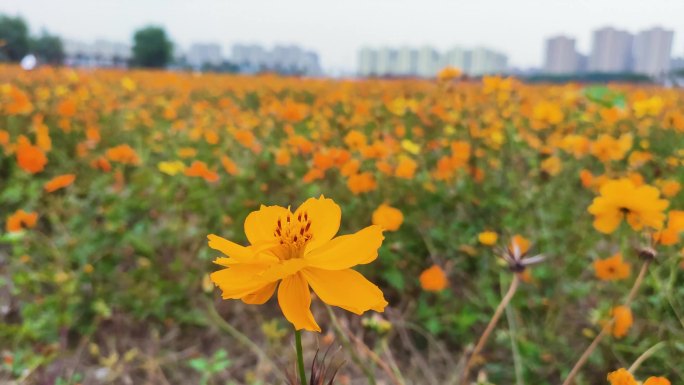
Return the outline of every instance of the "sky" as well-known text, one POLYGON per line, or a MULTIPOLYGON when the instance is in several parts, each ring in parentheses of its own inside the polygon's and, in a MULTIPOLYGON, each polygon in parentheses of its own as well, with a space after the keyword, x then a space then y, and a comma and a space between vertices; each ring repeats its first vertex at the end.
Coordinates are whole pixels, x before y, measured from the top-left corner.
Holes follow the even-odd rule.
POLYGON ((551 35, 564 34, 576 37, 580 52, 588 53, 591 43, 591 31, 604 26, 613 26, 633 32, 659 25, 675 31, 673 56, 684 56, 684 0, 352 0, 295 0, 289 1, 263 0, 1 0, 0 13, 24 16, 34 33, 44 28, 65 38, 88 42, 99 38, 130 43, 135 29, 151 24, 164 26, 174 42, 184 49, 194 42, 220 43, 226 57, 231 45, 237 43, 257 43, 269 47, 281 43, 294 43, 318 52, 324 69, 331 72, 350 72, 356 70, 357 50, 362 46, 430 45, 442 51, 454 46, 474 47, 483 46, 507 53, 511 65, 521 68, 542 66, 545 39, 551 35))

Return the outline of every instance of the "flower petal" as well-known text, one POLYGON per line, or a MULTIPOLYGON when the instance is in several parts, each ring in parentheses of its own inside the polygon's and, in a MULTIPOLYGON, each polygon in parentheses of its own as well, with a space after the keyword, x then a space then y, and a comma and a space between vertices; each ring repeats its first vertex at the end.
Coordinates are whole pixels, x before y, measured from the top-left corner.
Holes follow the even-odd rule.
POLYGON ((225 255, 236 260, 243 261, 249 260, 252 255, 252 251, 250 251, 248 247, 245 247, 221 237, 214 234, 207 235, 208 241, 208 246, 213 249, 219 251, 225 255))
POLYGON ((251 304, 260 305, 268 301, 272 296, 274 292, 278 282, 273 282, 264 286, 256 291, 245 296, 240 299, 247 304, 251 304))
POLYGON ((227 299, 238 299, 254 292, 268 283, 257 277, 257 275, 266 269, 268 265, 252 264, 238 264, 231 267, 217 271, 211 274, 210 278, 222 291, 222 298, 227 299))
POLYGON ((606 213, 596 217, 593 224, 596 230, 605 234, 609 234, 615 231, 620 224, 623 216, 619 211, 614 213, 606 213))
POLYGON ((310 198, 303 203, 294 213, 295 217, 302 213, 306 212, 311 220, 311 233, 314 237, 307 243, 307 250, 312 250, 324 244, 332 239, 337 233, 339 229, 341 218, 341 208, 331 199, 322 196, 319 198, 310 198))
POLYGON ((321 331, 310 310, 311 298, 308 284, 299 272, 282 280, 278 290, 278 301, 285 318, 294 325, 297 330, 321 331))
POLYGON ((365 228, 353 234, 336 237, 336 238, 322 246, 313 250, 303 257, 308 261, 308 266, 329 270, 340 270, 347 269, 359 264, 366 264, 371 262, 377 258, 377 250, 381 245, 384 238, 381 226, 374 225, 365 228))
POLYGON ((379 312, 383 312, 388 303, 385 299, 381 290, 374 284, 369 281, 361 274, 351 269, 333 271, 314 268, 305 268, 302 273, 314 291, 322 301, 330 305, 337 306, 344 309, 359 315, 371 309, 379 312))
POLYGON ((266 242, 273 242, 275 239, 274 232, 278 218, 285 217, 290 213, 289 210, 280 206, 266 206, 262 205, 258 211, 254 211, 249 214, 245 220, 244 227, 245 233, 249 241, 253 245, 255 245, 266 242))

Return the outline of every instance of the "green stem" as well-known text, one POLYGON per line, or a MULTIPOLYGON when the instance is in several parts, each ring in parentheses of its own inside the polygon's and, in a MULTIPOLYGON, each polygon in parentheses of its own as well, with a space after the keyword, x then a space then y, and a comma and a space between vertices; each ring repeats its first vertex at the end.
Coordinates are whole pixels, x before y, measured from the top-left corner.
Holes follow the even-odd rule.
POLYGON ((297 363, 301 385, 307 385, 307 381, 306 376, 304 365, 303 352, 301 337, 301 332, 295 329, 296 353, 297 351, 297 363))

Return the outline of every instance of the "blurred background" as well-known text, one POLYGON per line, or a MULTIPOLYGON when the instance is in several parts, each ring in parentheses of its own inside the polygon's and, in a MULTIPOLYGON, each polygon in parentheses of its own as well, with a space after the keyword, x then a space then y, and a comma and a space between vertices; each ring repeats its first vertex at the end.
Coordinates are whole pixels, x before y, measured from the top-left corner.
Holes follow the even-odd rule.
POLYGON ((145 64, 171 68, 246 73, 269 71, 290 75, 323 76, 433 77, 444 66, 455 66, 471 76, 491 74, 509 74, 528 78, 564 80, 590 78, 602 74, 607 78, 651 78, 663 81, 684 69, 684 43, 679 16, 684 10, 684 4, 674 0, 658 0, 647 6, 638 1, 603 0, 551 1, 522 0, 513 2, 490 0, 476 2, 384 0, 328 2, 298 0, 289 2, 200 0, 190 3, 176 0, 106 1, 67 0, 58 3, 45 0, 5 0, 0 9, 6 17, 3 21, 4 57, 14 59, 32 52, 44 60, 79 67, 127 67, 139 60, 132 50, 134 33, 148 26, 160 27, 169 43, 169 55, 159 62, 145 64))

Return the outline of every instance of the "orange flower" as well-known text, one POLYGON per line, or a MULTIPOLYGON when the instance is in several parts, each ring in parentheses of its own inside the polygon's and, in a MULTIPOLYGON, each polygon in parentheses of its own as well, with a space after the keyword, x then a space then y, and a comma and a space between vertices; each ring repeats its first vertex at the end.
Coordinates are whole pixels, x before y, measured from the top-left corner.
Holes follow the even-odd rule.
POLYGON ((446 274, 442 268, 437 265, 434 265, 429 268, 425 270, 421 273, 419 278, 421 286, 425 291, 429 291, 436 292, 444 290, 448 285, 448 280, 446 274))
POLYGON ((219 175, 215 171, 209 170, 205 162, 199 161, 193 161, 190 167, 185 169, 185 175, 192 177, 199 177, 203 178, 208 182, 215 182, 219 180, 219 175))
POLYGON ((36 226, 38 214, 34 212, 30 213, 23 210, 18 210, 13 214, 8 217, 6 224, 6 232, 16 232, 21 230, 25 228, 32 228, 36 226))
POLYGON ((221 156, 221 162, 224 169, 228 174, 233 175, 237 175, 239 171, 239 169, 236 163, 226 155, 221 156))
POLYGON ((612 372, 608 374, 607 378, 611 385, 638 385, 638 383, 630 372, 623 368, 621 368, 616 371, 612 372))
POLYGON ((133 148, 126 144, 122 144, 111 148, 106 151, 106 155, 109 160, 120 163, 125 164, 136 165, 140 163, 140 159, 137 153, 133 148))
POLYGON ((38 147, 31 144, 25 136, 19 136, 16 151, 16 156, 19 167, 28 172, 34 174, 42 171, 47 163, 47 158, 43 151, 38 147))
POLYGON ((442 81, 446 81, 450 80, 455 79, 461 76, 462 72, 460 69, 452 66, 448 66, 439 71, 439 72, 437 76, 438 80, 442 81))
POLYGON ((649 377, 644 383, 643 385, 671 385, 671 383, 667 378, 663 377, 649 377))
POLYGON ((599 259, 594 261, 593 265, 597 279, 598 278, 605 281, 621 280, 629 277, 631 273, 631 266, 629 263, 623 262, 622 254, 618 253, 606 259, 599 259))
POLYGON ((53 192, 71 185, 76 179, 76 175, 72 174, 66 174, 55 177, 49 181, 44 184, 44 190, 49 193, 53 192))
POLYGON ((623 179, 607 181, 600 189, 600 196, 595 198, 587 211, 595 216, 594 225, 595 229, 603 233, 609 234, 615 231, 625 217, 631 227, 638 231, 645 227, 650 227, 656 229, 662 229, 665 218, 664 210, 669 204, 667 200, 659 199, 660 194, 657 188, 647 185, 637 187, 630 179, 623 179))
POLYGON ((372 217, 372 224, 381 226, 385 230, 390 231, 394 231, 398 230, 403 222, 404 218, 402 213, 400 210, 383 203, 373 212, 372 217))
POLYGON ((353 234, 336 237, 341 219, 341 208, 333 201, 322 196, 318 199, 310 198, 293 213, 289 209, 278 206, 263 206, 247 216, 243 227, 251 246, 244 247, 228 240, 212 234, 208 236, 210 248, 220 251, 228 258, 219 258, 214 262, 226 268, 211 274, 210 278, 222 291, 223 299, 240 299, 247 304, 263 304, 272 296, 278 286, 278 302, 285 317, 298 330, 321 331, 310 310, 311 299, 309 286, 322 301, 360 315, 369 310, 383 311, 387 304, 380 289, 357 272, 352 267, 374 261, 384 238, 380 226, 370 226, 353 234))
POLYGON ((373 191, 377 186, 375 179, 370 172, 361 172, 363 173, 355 174, 350 176, 347 182, 347 186, 351 192, 355 195, 366 192, 373 191))
POLYGON ((614 337, 619 338, 626 336, 633 323, 633 316, 630 308, 626 306, 617 306, 612 309, 611 314, 613 318, 613 323, 611 331, 614 337))
POLYGON ((417 168, 417 163, 412 159, 403 155, 400 159, 395 171, 395 176, 399 178, 406 179, 413 179, 414 175, 417 168))

